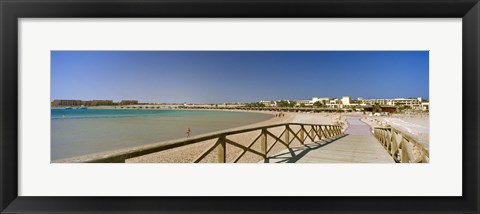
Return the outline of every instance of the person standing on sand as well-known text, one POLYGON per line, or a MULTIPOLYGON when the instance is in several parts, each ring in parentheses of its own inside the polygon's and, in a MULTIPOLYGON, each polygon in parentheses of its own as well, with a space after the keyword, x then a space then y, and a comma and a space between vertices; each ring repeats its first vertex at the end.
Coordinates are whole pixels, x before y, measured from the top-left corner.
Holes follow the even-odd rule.
POLYGON ((190 136, 190 130, 191 132, 190 128, 187 128, 186 131, 186 137, 189 138, 190 136))

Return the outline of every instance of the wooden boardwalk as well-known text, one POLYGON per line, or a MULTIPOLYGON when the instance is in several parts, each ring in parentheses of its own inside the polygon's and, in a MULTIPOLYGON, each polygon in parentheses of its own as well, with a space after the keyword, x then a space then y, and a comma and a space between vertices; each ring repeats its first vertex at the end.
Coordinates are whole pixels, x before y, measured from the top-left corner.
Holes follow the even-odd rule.
MULTIPOLYGON (((212 140, 209 146, 191 162, 200 163, 207 157, 216 158, 218 163, 236 163, 247 153, 259 156, 266 163, 382 163, 394 163, 394 160, 379 141, 373 136, 370 126, 360 121, 359 117, 346 119, 349 125, 343 134, 340 125, 293 123, 284 123, 252 128, 233 130, 194 137, 186 139, 155 143, 137 147, 121 149, 116 151, 105 153, 99 153, 62 160, 59 162, 100 163, 123 163, 128 159, 202 142, 212 140), (236 142, 232 136, 252 132, 255 137, 242 143, 236 142), (277 145, 284 146, 288 148, 279 153, 271 151, 277 145), (227 148, 237 147, 236 154, 227 152, 227 148)), ((389 148, 396 151, 402 150, 401 157, 402 162, 411 162, 410 160, 417 162, 425 160, 416 157, 413 151, 408 150, 409 146, 406 137, 402 138, 400 144, 394 139, 398 135, 387 128, 380 130, 376 127, 376 136, 389 148), (403 145, 401 149, 397 147, 403 145)))
POLYGON ((347 119, 349 126, 343 135, 331 139, 313 142, 304 146, 286 149, 278 154, 268 158, 263 162, 270 163, 395 163, 395 162, 385 149, 372 134, 370 126, 362 122, 359 117, 353 117, 347 119))

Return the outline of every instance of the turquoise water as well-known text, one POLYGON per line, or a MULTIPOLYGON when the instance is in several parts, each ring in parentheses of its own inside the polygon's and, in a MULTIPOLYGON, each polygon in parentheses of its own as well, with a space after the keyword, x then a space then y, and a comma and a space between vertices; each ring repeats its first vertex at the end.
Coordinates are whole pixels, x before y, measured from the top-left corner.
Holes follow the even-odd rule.
POLYGON ((266 120, 273 117, 267 114, 244 112, 206 111, 171 110, 138 110, 116 109, 112 110, 108 109, 51 109, 51 159, 54 160, 130 147, 180 138, 185 138, 185 129, 190 128, 192 137, 202 134, 246 125, 266 120))

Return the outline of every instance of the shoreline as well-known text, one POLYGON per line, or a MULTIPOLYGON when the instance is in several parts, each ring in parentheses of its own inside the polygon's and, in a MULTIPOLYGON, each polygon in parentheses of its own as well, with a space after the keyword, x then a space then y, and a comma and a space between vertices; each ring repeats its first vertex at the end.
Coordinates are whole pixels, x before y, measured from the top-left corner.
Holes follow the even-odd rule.
MULTIPOLYGON (((322 112, 318 113, 296 112, 284 112, 285 117, 275 117, 262 121, 250 124, 197 135, 192 135, 191 138, 196 138, 228 132, 232 131, 291 122, 296 123, 304 123, 342 125, 343 132, 348 126, 345 119, 352 116, 358 116, 364 119, 369 117, 358 113, 332 113, 322 112)), ((126 160, 126 163, 188 163, 193 161, 200 154, 216 142, 217 138, 176 148, 144 155, 126 160)), ((138 146, 96 153, 69 158, 50 161, 53 163, 61 163, 80 162, 93 157, 106 156, 119 152, 140 149, 155 145, 184 141, 187 138, 178 138, 170 140, 156 142, 138 146)), ((253 131, 234 135, 228 136, 229 139, 242 145, 247 146, 259 135, 260 131, 253 131)), ((236 112, 242 112, 259 113, 273 115, 279 112, 275 111, 241 110, 234 109, 141 109, 144 110, 190 110, 236 112)), ((255 163, 262 160, 257 156, 250 153, 246 153, 239 162, 242 163, 255 163)), ((227 162, 231 162, 233 157, 240 153, 241 149, 231 146, 227 144, 227 162)), ((274 154, 285 149, 283 145, 281 147, 279 143, 274 146, 269 154, 274 154)), ((217 163, 215 155, 209 155, 201 162, 213 163, 217 163)), ((279 127, 269 131, 278 136, 284 129, 279 127)), ((259 143, 257 142, 251 149, 259 151, 259 143)), ((210 154, 216 153, 215 150, 210 154)))
MULTIPOLYGON (((215 139, 173 149, 167 150, 129 159, 127 159, 126 163, 191 163, 198 155, 202 153, 208 148, 215 143, 216 139, 215 139)), ((264 121, 235 128, 237 130, 284 123, 305 121, 306 118, 312 119, 312 116, 316 116, 317 120, 324 115, 316 114, 318 115, 311 114, 286 112, 284 117, 275 117, 269 120, 264 121)), ((254 138, 259 135, 260 131, 253 131, 250 132, 229 136, 228 139, 232 140, 244 146, 248 146, 254 138)), ((227 144, 226 157, 227 155, 227 162, 231 162, 235 156, 239 154, 242 150, 227 144)), ((239 163, 257 163, 261 158, 251 153, 247 153, 239 161, 239 163)), ((201 161, 203 163, 216 163, 215 149, 201 161)), ((272 148, 272 154, 282 151, 285 148, 279 143, 272 148)), ((268 130, 277 135, 280 134, 284 127, 279 127, 274 129, 268 130)), ((259 151, 260 144, 258 142, 252 146, 252 149, 259 151)), ((218 133, 228 132, 234 130, 234 129, 227 129, 218 133)))
MULTIPOLYGON (((119 152, 129 150, 145 147, 156 144, 161 144, 171 142, 175 142, 182 141, 186 139, 185 137, 179 137, 181 138, 176 138, 168 140, 156 141, 149 143, 141 145, 130 147, 121 148, 112 150, 105 151, 92 153, 68 158, 63 158, 59 159, 51 160, 51 163, 59 163, 80 162, 83 160, 89 159, 93 157, 109 155, 110 154, 119 152)), ((190 139, 191 138, 201 137, 230 131, 234 130, 243 129, 248 127, 252 127, 261 126, 267 124, 274 124, 278 118, 274 116, 275 112, 256 111, 234 110, 227 111, 221 110, 214 110, 216 111, 231 112, 254 113, 259 113, 272 116, 270 118, 249 124, 245 125, 241 125, 234 127, 219 130, 200 134, 196 135, 191 135, 190 139)), ((154 109, 157 110, 171 110, 169 109, 154 109)), ((200 110, 211 110, 209 109, 197 109, 200 110)), ((147 108, 142 110, 148 110, 147 108)), ((121 110, 120 108, 116 110, 121 110)))
MULTIPOLYGON (((133 158, 126 161, 128 163, 134 162, 139 163, 157 162, 170 163, 176 163, 191 162, 198 154, 202 152, 214 142, 208 142, 213 140, 196 143, 195 144, 167 150, 138 157, 133 158)), ((292 122, 298 122, 322 124, 332 124, 335 122, 332 113, 314 113, 316 114, 286 112, 284 117, 273 117, 269 119, 255 123, 222 130, 194 136, 192 138, 211 135, 237 130, 278 124, 292 122)), ((176 139, 152 143, 139 146, 96 153, 56 160, 52 160, 52 163, 61 163, 78 162, 95 157, 103 156, 119 152, 138 149, 154 145, 155 144, 163 144, 171 142, 176 142, 185 140, 185 138, 178 138, 176 139)), ((259 134, 251 133, 244 133, 237 136, 232 136, 234 141, 244 144, 254 139, 259 134)), ((277 112, 257 111, 233 110, 228 110, 230 111, 255 112, 273 115, 277 112)), ((247 162, 257 162, 256 159, 250 161, 251 157, 244 160, 247 162)), ((207 158, 208 162, 216 162, 211 158, 207 158)), ((278 130, 273 131, 278 133, 278 130)))

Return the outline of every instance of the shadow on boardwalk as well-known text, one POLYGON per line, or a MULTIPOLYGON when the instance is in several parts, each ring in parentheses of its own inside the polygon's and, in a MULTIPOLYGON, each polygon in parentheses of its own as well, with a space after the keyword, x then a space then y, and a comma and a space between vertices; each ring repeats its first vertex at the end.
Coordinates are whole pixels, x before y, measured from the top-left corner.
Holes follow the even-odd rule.
POLYGON ((342 138, 348 136, 348 134, 343 134, 339 136, 321 140, 310 144, 305 144, 304 146, 292 148, 288 148, 288 152, 280 153, 270 157, 264 160, 264 163, 294 163, 301 159, 303 157, 310 152, 321 148, 325 146, 342 138))

